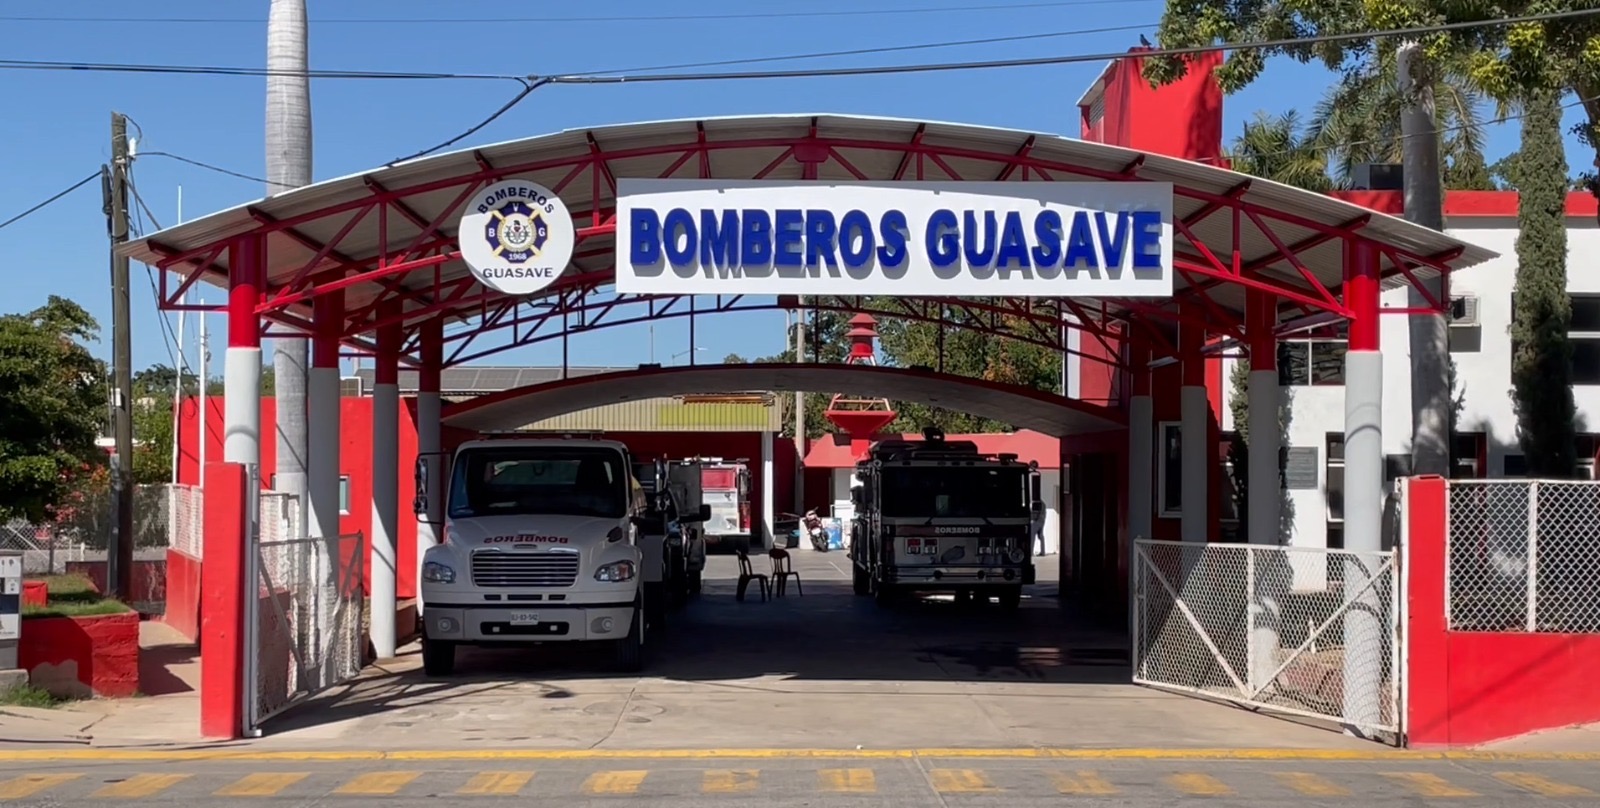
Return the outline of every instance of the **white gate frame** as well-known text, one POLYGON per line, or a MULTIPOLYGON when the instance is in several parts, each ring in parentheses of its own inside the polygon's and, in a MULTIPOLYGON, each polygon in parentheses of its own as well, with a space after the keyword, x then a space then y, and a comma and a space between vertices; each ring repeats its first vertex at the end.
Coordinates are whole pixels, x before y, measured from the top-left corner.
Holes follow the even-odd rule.
MULTIPOLYGON (((1258 685, 1248 684, 1249 672, 1242 679, 1171 581, 1149 555, 1150 546, 1177 546, 1181 551, 1202 552, 1204 547, 1244 549, 1248 563, 1243 602, 1247 602, 1255 590, 1253 553, 1288 548, 1260 545, 1213 543, 1203 545, 1142 539, 1133 541, 1133 563, 1130 567, 1132 614, 1130 646, 1133 682, 1153 688, 1224 700, 1272 712, 1336 721, 1361 731, 1393 733, 1398 743, 1403 738, 1405 707, 1404 577, 1395 551, 1363 552, 1364 557, 1382 559, 1359 589, 1342 597, 1340 605, 1320 624, 1308 631, 1306 639, 1258 685), (1262 700, 1261 695, 1338 620, 1386 575, 1390 577, 1389 633, 1390 680, 1386 688, 1392 705, 1390 721, 1371 725, 1352 725, 1345 716, 1326 714, 1262 700), (1148 577, 1153 577, 1231 683, 1236 693, 1152 679, 1146 676, 1141 634, 1148 597, 1148 577)), ((1346 551, 1295 547, 1295 553, 1330 555, 1346 551)), ((1256 651, 1250 647, 1246 659, 1256 651)))
MULTIPOLYGON (((268 595, 276 626, 286 627, 291 624, 275 593, 276 587, 263 561, 264 544, 261 540, 260 510, 261 493, 258 467, 249 466, 246 501, 248 546, 244 561, 244 628, 243 635, 244 665, 244 737, 261 737, 265 722, 310 698, 359 674, 361 663, 356 663, 354 671, 331 676, 320 686, 309 686, 307 682, 315 682, 302 649, 292 636, 288 645, 295 667, 295 691, 283 704, 270 708, 262 706, 260 695, 261 653, 264 639, 261 635, 261 605, 263 588, 268 595)), ((331 624, 336 630, 321 637, 318 659, 326 661, 340 636, 338 628, 346 617, 348 593, 357 591, 365 550, 365 536, 359 532, 354 535, 356 542, 355 563, 349 564, 335 590, 336 605, 331 624)), ((305 547, 314 549, 327 541, 322 538, 297 537, 268 543, 273 546, 305 547)), ((334 553, 342 552, 342 534, 334 542, 334 553)), ((357 643, 364 642, 364 634, 357 630, 357 643)), ((357 660, 364 656, 363 649, 356 649, 357 660)))

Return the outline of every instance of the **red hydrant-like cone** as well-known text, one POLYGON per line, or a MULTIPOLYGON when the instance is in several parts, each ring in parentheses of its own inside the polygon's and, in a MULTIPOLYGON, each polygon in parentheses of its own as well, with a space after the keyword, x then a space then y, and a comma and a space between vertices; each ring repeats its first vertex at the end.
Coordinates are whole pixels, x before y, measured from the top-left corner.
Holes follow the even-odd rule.
MULTIPOLYGON (((872 437, 898 417, 886 398, 869 399, 857 398, 842 393, 834 395, 825 414, 828 419, 850 436, 852 455, 859 460, 866 456, 872 437)), ((876 322, 870 315, 858 314, 850 319, 850 329, 847 333, 851 345, 845 364, 876 366, 875 354, 876 322)))

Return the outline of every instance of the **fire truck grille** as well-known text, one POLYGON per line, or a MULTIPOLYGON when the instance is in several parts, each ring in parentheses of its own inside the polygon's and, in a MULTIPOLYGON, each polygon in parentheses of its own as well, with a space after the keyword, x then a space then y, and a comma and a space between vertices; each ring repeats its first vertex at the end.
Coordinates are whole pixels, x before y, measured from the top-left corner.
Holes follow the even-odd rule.
POLYGON ((575 583, 579 567, 579 556, 575 553, 560 552, 532 553, 488 551, 474 553, 471 562, 471 571, 474 585, 481 587, 530 588, 568 587, 575 583))

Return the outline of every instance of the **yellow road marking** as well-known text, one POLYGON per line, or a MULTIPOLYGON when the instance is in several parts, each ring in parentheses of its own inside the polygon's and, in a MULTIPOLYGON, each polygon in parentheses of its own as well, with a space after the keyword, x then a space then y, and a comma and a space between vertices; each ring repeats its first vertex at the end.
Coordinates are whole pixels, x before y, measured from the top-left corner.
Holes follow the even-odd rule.
POLYGON ((282 772, 248 774, 232 784, 213 792, 214 796, 244 797, 249 796, 272 796, 308 777, 308 773, 282 772))
POLYGON ((860 793, 874 793, 877 789, 874 770, 866 768, 837 768, 819 770, 819 778, 822 790, 833 792, 860 793))
POLYGON ((0 782, 0 799, 20 799, 32 796, 42 791, 53 788, 79 778, 82 774, 24 775, 0 782))
POLYGON ((997 791, 982 771, 970 769, 932 769, 929 773, 936 790, 942 793, 976 793, 997 791))
POLYGON ((1050 772, 1049 775, 1059 793, 1066 794, 1107 796, 1117 794, 1118 790, 1094 771, 1079 771, 1074 775, 1058 772, 1050 772))
POLYGON ((333 793, 348 795, 388 795, 397 793, 407 785, 420 776, 420 772, 394 771, 392 772, 371 772, 359 775, 339 787, 333 793))
POLYGON ((703 778, 702 791, 709 793, 739 793, 753 791, 757 787, 759 774, 757 770, 710 770, 705 772, 703 778))
POLYGON ((254 761, 364 762, 369 761, 553 761, 825 759, 853 760, 898 759, 1206 760, 1211 761, 1344 761, 1348 762, 1453 761, 1545 762, 1600 761, 1600 752, 1538 752, 1322 749, 1201 748, 932 748, 856 749, 830 748, 753 749, 739 748, 609 750, 592 749, 428 749, 260 750, 224 749, 162 750, 98 749, 0 750, 0 762, 254 761))
POLYGON ((188 778, 190 774, 139 774, 117 783, 109 784, 90 795, 95 798, 141 798, 153 796, 188 778))
POLYGON ((648 774, 648 770, 629 770, 598 772, 590 776, 583 785, 583 791, 590 795, 607 794, 631 794, 636 793, 648 774))
POLYGON ((1191 796, 1223 796, 1232 794, 1233 790, 1228 786, 1212 776, 1201 773, 1178 773, 1165 778, 1169 785, 1176 790, 1191 796))
POLYGON ((489 771, 479 773, 455 793, 463 795, 515 795, 535 776, 533 772, 506 771, 502 772, 489 771))
POLYGON ((1390 778, 1404 783, 1417 795, 1425 797, 1473 797, 1480 796, 1475 792, 1455 786, 1440 776, 1427 773, 1402 772, 1398 773, 1385 773, 1390 778))
POLYGON ((1288 787, 1303 795, 1310 796, 1337 797, 1350 795, 1349 790, 1319 775, 1299 772, 1285 772, 1276 774, 1288 787))
POLYGON ((1530 773, 1501 772, 1493 774, 1496 778, 1508 784, 1548 797, 1593 797, 1597 794, 1589 789, 1552 780, 1541 775, 1530 773))

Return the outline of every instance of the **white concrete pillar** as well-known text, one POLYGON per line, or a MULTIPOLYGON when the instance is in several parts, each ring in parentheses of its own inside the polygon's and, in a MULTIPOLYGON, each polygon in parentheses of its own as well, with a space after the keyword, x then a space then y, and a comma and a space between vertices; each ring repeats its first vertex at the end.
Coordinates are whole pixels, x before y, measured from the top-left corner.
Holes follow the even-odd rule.
POLYGON ((1252 546, 1247 564, 1250 592, 1249 681, 1254 688, 1265 688, 1269 683, 1278 663, 1283 597, 1287 592, 1294 573, 1282 553, 1274 549, 1285 543, 1280 526, 1283 496, 1279 466, 1282 431, 1279 418, 1281 393, 1276 362, 1276 300, 1262 293, 1251 291, 1247 299, 1247 327, 1250 367, 1247 390, 1248 417, 1245 425, 1248 435, 1247 540, 1252 546))
POLYGON ((760 444, 762 481, 761 486, 761 528, 770 549, 776 546, 775 527, 774 444, 774 434, 769 431, 762 431, 760 444))
POLYGON ((1347 244, 1345 299, 1351 313, 1345 368, 1345 444, 1344 539, 1347 556, 1344 588, 1355 600, 1345 619, 1344 709, 1347 731, 1361 736, 1381 720, 1385 666, 1383 649, 1385 634, 1390 632, 1382 617, 1386 611, 1375 588, 1367 585, 1377 566, 1376 552, 1382 549, 1384 466, 1382 439, 1383 362, 1380 350, 1378 256, 1372 244, 1353 240, 1347 244))
MULTIPOLYGON (((436 456, 442 450, 440 385, 442 368, 442 321, 434 320, 423 324, 420 330, 418 388, 416 412, 417 447, 419 457, 436 456)), ((437 470, 427 476, 425 494, 428 505, 427 512, 418 518, 413 580, 417 588, 417 610, 420 615, 424 608, 421 597, 420 578, 423 554, 442 539, 444 511, 443 493, 445 489, 441 475, 444 463, 434 463, 430 468, 437 470)))
POLYGON ((393 658, 396 650, 398 503, 398 370, 397 366, 399 335, 395 330, 386 328, 379 332, 372 405, 373 440, 371 546, 371 575, 370 588, 372 611, 370 630, 376 656, 381 659, 393 658))

